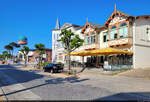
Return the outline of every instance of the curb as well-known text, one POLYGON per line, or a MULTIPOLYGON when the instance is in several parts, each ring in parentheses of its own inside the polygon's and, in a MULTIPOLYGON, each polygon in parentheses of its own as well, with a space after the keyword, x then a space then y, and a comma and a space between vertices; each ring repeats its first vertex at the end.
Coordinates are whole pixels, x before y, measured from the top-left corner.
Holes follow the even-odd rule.
POLYGON ((144 94, 139 94, 133 93, 135 94, 127 94, 130 96, 134 96, 139 98, 143 100, 150 100, 150 95, 144 94))

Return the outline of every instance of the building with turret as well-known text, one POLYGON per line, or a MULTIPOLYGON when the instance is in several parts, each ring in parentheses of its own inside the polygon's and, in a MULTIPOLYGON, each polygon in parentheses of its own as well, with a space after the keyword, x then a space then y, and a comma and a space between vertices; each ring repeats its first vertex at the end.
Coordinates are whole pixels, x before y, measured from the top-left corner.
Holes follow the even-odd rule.
MULTIPOLYGON (((82 39, 83 37, 84 36, 80 34, 82 33, 80 33, 82 29, 82 27, 78 25, 69 23, 62 24, 64 25, 61 27, 60 26, 59 19, 57 16, 57 19, 55 29, 52 30, 52 61, 55 62, 60 62, 65 63, 66 56, 65 55, 64 45, 61 43, 60 39, 60 37, 61 39, 60 34, 63 29, 67 29, 67 30, 71 29, 73 33, 74 32, 75 34, 79 34, 82 39)), ((80 61, 80 57, 72 57, 72 61, 73 60, 77 59, 75 60, 80 61)), ((81 47, 80 49, 82 49, 81 47)))

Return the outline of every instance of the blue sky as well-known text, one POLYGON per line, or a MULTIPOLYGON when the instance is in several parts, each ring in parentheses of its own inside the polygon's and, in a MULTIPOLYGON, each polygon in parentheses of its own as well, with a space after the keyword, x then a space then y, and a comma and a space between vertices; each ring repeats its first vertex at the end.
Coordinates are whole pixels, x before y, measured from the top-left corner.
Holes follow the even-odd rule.
POLYGON ((113 11, 115 2, 116 2, 117 6, 117 9, 133 16, 144 15, 150 15, 150 0, 0 0, 0 33, 1 37, 0 42, 0 52, 5 51, 4 46, 10 42, 17 42, 18 37, 21 35, 25 35, 28 39, 28 47, 33 48, 35 43, 44 43, 47 48, 51 48, 52 43, 51 40, 51 30, 55 27, 56 21, 57 16, 59 16, 61 26, 64 23, 71 23, 80 25, 84 25, 86 23, 86 19, 88 16, 88 21, 91 22, 103 25, 107 19, 113 11))

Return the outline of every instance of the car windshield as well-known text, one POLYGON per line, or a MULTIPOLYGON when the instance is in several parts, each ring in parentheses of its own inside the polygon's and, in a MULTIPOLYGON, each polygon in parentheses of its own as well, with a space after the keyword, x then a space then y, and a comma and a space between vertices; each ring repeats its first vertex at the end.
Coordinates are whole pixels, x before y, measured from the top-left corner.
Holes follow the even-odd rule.
POLYGON ((53 63, 50 63, 46 66, 53 66, 53 63))

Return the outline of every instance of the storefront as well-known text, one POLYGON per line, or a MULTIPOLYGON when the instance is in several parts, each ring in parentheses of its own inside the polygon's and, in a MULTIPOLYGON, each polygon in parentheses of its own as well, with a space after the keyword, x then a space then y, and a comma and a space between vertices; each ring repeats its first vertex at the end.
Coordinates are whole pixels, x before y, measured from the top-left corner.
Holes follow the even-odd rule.
POLYGON ((86 66, 89 67, 89 66, 98 67, 100 68, 101 67, 105 69, 106 70, 114 70, 127 69, 132 68, 132 63, 133 65, 132 58, 133 52, 129 51, 122 50, 113 48, 102 48, 104 49, 100 49, 88 51, 84 50, 76 52, 71 53, 72 56, 82 56, 84 59, 84 56, 88 56, 87 59, 86 66))

